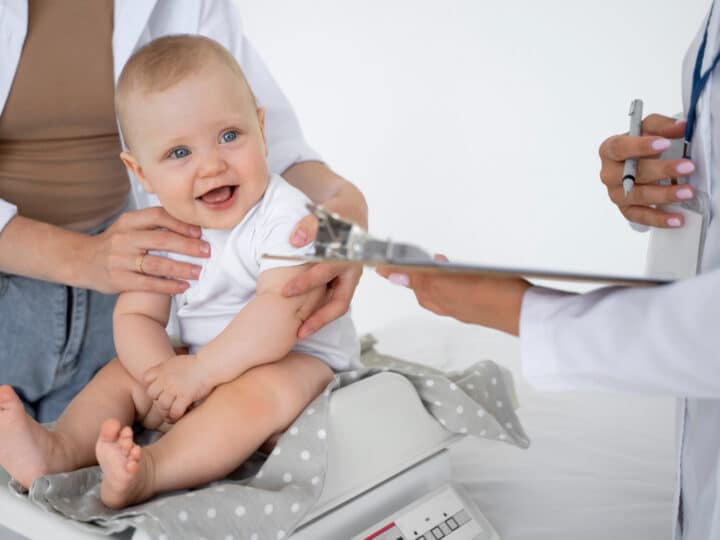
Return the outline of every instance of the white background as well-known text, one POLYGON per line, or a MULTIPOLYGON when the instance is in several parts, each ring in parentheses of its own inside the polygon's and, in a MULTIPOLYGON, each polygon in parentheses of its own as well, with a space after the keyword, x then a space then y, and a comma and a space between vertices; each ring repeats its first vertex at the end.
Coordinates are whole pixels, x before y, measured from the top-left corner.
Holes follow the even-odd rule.
MULTIPOLYGON (((598 146, 607 136, 628 130, 628 106, 633 97, 643 97, 646 113, 659 112, 671 115, 681 111, 679 66, 709 4, 709 0, 612 0, 581 2, 568 0, 495 2, 476 0, 305 0, 237 0, 245 20, 245 30, 296 109, 307 138, 333 168, 363 189, 370 206, 370 231, 378 236, 413 242, 460 261, 630 275, 643 275, 646 236, 632 231, 608 199, 599 179, 598 146)), ((410 316, 424 316, 408 290, 392 286, 367 269, 352 305, 358 329, 364 333, 410 316)))

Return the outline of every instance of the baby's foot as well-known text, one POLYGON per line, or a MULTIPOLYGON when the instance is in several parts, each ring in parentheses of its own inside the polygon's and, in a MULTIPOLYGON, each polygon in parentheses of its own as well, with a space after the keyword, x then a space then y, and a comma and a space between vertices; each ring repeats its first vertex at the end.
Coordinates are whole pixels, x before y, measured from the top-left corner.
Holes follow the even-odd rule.
POLYGON ((51 434, 26 413, 22 403, 10 385, 1 385, 0 390, 0 454, 0 465, 23 486, 28 490, 33 480, 51 472, 50 465, 53 443, 51 434))
POLYGON ((120 508, 149 498, 152 494, 148 460, 143 455, 141 447, 134 444, 132 431, 130 427, 121 427, 120 422, 114 419, 109 419, 103 423, 96 446, 96 456, 103 473, 103 477, 101 485, 101 498, 104 504, 111 508, 120 508))

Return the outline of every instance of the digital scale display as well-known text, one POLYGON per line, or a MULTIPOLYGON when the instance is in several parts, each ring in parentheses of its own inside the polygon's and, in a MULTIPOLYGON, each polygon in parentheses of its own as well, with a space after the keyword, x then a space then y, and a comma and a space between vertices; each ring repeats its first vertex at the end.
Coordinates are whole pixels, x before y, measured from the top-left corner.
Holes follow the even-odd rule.
POLYGON ((487 520, 465 494, 456 486, 447 485, 402 509, 353 539, 360 540, 499 540, 499 537, 487 520))

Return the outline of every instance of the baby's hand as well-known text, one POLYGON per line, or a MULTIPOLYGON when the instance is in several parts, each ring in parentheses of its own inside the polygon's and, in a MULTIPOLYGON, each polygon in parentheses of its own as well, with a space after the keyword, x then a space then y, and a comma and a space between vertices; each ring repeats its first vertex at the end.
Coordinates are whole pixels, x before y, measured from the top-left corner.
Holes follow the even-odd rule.
POLYGON ((206 397, 211 389, 207 388, 203 377, 199 370, 199 363, 194 355, 177 355, 158 365, 146 371, 143 377, 147 390, 148 395, 152 398, 159 409, 164 412, 169 421, 174 422, 181 418, 192 403, 206 397))

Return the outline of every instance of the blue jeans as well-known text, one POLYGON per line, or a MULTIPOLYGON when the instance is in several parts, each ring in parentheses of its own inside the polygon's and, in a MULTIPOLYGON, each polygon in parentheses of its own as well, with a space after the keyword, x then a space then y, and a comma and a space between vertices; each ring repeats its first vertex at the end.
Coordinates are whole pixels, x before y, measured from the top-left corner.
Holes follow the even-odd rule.
POLYGON ((15 275, 0 273, 0 384, 10 384, 21 398, 28 413, 41 422, 54 421, 74 397, 89 381, 97 371, 115 356, 112 329, 112 313, 118 295, 106 295, 91 290, 81 289, 15 275))

